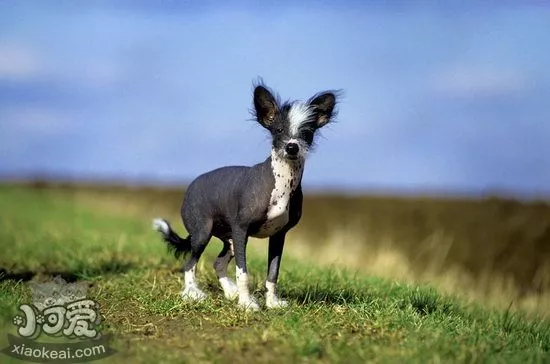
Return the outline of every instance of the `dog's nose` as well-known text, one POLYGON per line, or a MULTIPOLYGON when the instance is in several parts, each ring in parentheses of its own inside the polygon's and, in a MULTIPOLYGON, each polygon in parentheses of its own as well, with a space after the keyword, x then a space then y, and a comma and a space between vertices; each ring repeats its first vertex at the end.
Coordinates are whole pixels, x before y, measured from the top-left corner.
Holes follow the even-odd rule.
POLYGON ((299 148, 298 144, 294 143, 288 143, 285 148, 286 152, 290 155, 294 156, 298 154, 299 148))

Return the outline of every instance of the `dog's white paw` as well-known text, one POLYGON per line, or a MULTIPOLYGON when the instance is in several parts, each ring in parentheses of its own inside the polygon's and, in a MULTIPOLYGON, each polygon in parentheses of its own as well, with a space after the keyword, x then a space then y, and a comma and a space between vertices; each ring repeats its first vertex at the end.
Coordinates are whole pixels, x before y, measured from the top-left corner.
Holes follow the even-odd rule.
POLYGON ((282 300, 280 299, 276 296, 269 296, 269 294, 266 298, 266 307, 271 309, 272 308, 282 308, 288 306, 288 302, 286 300, 282 300))
POLYGON ((233 300, 238 297, 238 288, 236 284, 229 278, 228 277, 224 277, 219 279, 220 284, 223 290, 225 298, 230 299, 228 300, 233 300))
POLYGON ((288 302, 284 300, 282 300, 278 297, 276 289, 276 283, 267 281, 266 284, 266 307, 269 308, 280 308, 288 306, 288 302))
POLYGON ((260 308, 254 297, 250 296, 243 298, 239 297, 238 305, 247 311, 258 311, 261 309, 260 308))
POLYGON ((207 295, 197 287, 195 286, 189 286, 184 288, 180 295, 183 300, 190 301, 202 301, 207 298, 207 295))

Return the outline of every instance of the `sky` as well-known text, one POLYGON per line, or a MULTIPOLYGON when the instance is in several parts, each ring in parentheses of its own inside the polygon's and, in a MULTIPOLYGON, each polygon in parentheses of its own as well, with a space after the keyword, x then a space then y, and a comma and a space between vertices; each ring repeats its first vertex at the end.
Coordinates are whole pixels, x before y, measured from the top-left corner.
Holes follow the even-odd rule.
POLYGON ((517 195, 550 196, 550 1, 308 1, 299 2, 281 1, 178 1, 0 1, 0 178, 43 176, 182 184, 207 171, 225 165, 250 165, 263 161, 270 153, 270 135, 251 118, 253 82, 259 77, 283 99, 306 99, 319 91, 335 89, 343 90, 336 121, 324 128, 306 164, 303 188, 349 191, 414 191, 440 190, 482 193, 501 191, 517 195))

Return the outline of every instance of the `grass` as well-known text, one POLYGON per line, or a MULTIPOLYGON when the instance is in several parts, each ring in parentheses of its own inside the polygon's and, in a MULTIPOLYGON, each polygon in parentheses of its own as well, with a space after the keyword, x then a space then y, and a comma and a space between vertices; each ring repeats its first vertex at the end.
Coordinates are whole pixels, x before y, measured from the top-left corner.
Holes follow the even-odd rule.
MULTIPOLYGON (((169 217, 180 232, 175 199, 157 198, 162 192, 140 195, 132 190, 104 193, 89 189, 59 189, 0 186, 0 268, 0 326, 3 332, 15 332, 11 323, 19 304, 30 302, 30 293, 24 282, 59 274, 70 280, 87 280, 92 284, 88 296, 99 302, 103 319, 103 332, 112 333, 117 354, 104 361, 111 362, 279 362, 544 362, 550 361, 550 322, 512 309, 499 310, 443 293, 432 286, 412 284, 366 274, 359 270, 307 261, 293 248, 285 255, 281 273, 280 293, 290 301, 289 309, 245 313, 223 297, 211 265, 222 243, 212 241, 198 268, 199 281, 211 297, 207 302, 193 304, 182 302, 178 294, 182 286, 180 266, 166 251, 158 237, 150 228, 150 218, 159 215, 169 217)), ((266 265, 266 245, 264 241, 250 241, 249 261, 254 293, 262 302, 266 265)), ((299 242, 301 238, 299 232, 293 236, 299 242)))

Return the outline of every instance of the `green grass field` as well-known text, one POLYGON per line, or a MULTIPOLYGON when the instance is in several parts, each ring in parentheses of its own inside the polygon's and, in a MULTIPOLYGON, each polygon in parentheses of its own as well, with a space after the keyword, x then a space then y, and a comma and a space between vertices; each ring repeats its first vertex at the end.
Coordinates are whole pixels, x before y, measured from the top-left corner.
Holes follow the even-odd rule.
MULTIPOLYGON (((199 281, 212 298, 206 302, 195 304, 183 303, 178 296, 183 283, 179 270, 181 264, 171 257, 150 225, 151 217, 162 216, 169 218, 178 232, 183 233, 178 214, 180 193, 137 189, 107 190, 88 188, 37 188, 3 185, 0 189, 0 280, 0 326, 5 333, 16 333, 11 321, 18 310, 18 304, 32 301, 25 282, 30 279, 38 280, 58 274, 70 280, 87 280, 92 284, 88 297, 99 302, 103 319, 103 333, 112 333, 117 353, 105 362, 177 363, 182 362, 358 362, 415 362, 419 363, 460 362, 550 362, 550 324, 544 317, 544 304, 528 314, 515 308, 507 309, 509 301, 504 299, 501 306, 485 305, 483 300, 471 300, 468 295, 454 295, 443 293, 441 281, 433 280, 433 285, 415 284, 413 279, 395 279, 399 274, 379 274, 385 270, 402 272, 397 259, 373 272, 362 268, 349 255, 365 254, 364 247, 353 250, 357 242, 346 240, 362 234, 355 231, 343 236, 350 248, 328 249, 323 242, 323 234, 333 240, 336 233, 319 228, 309 234, 307 229, 328 225, 327 220, 321 222, 323 198, 305 208, 304 222, 288 239, 288 248, 283 260, 280 281, 280 293, 291 302, 287 309, 246 314, 224 298, 212 268, 213 259, 221 247, 220 241, 212 241, 198 268, 199 281), (326 255, 342 253, 342 262, 332 264, 326 255), (310 254, 314 246, 325 256, 310 254)), ((266 263, 267 241, 254 240, 249 243, 249 266, 254 293, 262 303, 266 263)), ((336 215, 355 209, 333 203, 329 209, 336 215)), ((434 259, 439 246, 424 253, 425 266, 434 259)), ((412 264, 407 271, 421 280, 418 268, 412 264)), ((376 253, 380 253, 384 232, 378 233, 376 253)), ((422 226, 438 223, 424 218, 422 226)), ((433 274, 441 273, 444 265, 440 263, 433 274)), ((0 346, 5 347, 6 335, 2 334, 0 346)), ((414 221, 403 221, 401 225, 414 226, 414 221)), ((0 362, 9 362, 9 357, 1 356, 0 362)))

